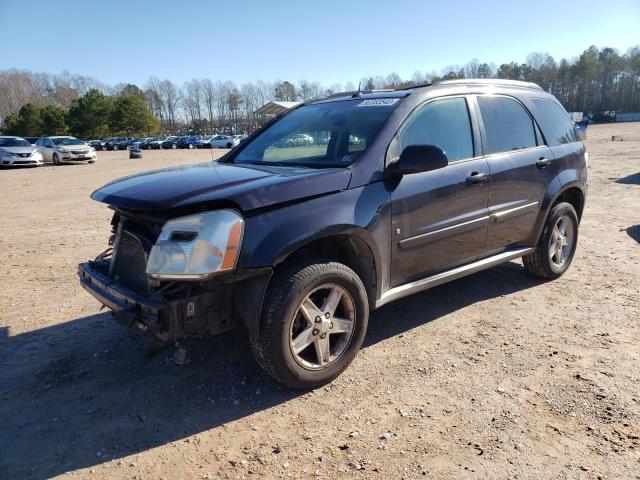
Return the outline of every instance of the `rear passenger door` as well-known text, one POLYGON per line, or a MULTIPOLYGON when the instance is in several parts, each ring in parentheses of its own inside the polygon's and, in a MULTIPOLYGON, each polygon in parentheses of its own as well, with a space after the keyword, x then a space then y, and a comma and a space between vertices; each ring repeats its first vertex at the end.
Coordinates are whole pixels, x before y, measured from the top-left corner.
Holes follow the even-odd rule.
POLYGON ((388 159, 393 162, 408 145, 437 145, 447 154, 449 164, 441 169, 403 176, 396 185, 391 185, 392 225, 392 240, 391 287, 473 260, 485 247, 487 224, 487 205, 489 192, 488 169, 485 159, 475 156, 480 153, 479 131, 476 123, 471 121, 474 116, 465 97, 451 97, 434 100, 418 108, 409 116, 390 145, 388 159))
MULTIPOLYGON (((582 174, 586 176, 586 165, 584 159, 586 149, 578 137, 576 127, 566 111, 560 104, 550 99, 533 98, 531 102, 535 111, 533 112, 540 123, 545 139, 553 154, 557 168, 560 172, 564 170, 575 171, 575 169, 583 169, 582 174)), ((568 177, 565 181, 571 181, 568 177)))
POLYGON ((498 95, 476 95, 476 99, 482 131, 483 152, 488 165, 490 176, 490 187, 488 207, 489 224, 485 254, 495 253, 509 246, 529 243, 545 193, 557 170, 552 153, 546 145, 532 116, 522 103, 513 97, 498 95))

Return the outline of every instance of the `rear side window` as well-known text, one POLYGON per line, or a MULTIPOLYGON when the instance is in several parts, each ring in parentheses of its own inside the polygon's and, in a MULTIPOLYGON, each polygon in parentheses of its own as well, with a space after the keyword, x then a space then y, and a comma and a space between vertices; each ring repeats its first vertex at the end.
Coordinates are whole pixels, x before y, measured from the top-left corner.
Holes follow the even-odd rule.
POLYGON ((477 98, 487 139, 484 154, 490 154, 534 147, 537 145, 533 121, 528 113, 520 103, 510 98, 489 96, 478 96, 477 98))
POLYGON ((545 134, 548 145, 553 146, 570 143, 578 141, 577 138, 574 125, 565 110, 553 101, 542 99, 534 99, 533 101, 538 111, 540 117, 538 119, 545 127, 545 134))
POLYGON ((409 145, 436 145, 444 151, 449 161, 453 161, 473 157, 473 142, 471 126, 466 100, 462 98, 451 98, 432 102, 417 110, 408 120, 400 132, 400 152, 409 145))

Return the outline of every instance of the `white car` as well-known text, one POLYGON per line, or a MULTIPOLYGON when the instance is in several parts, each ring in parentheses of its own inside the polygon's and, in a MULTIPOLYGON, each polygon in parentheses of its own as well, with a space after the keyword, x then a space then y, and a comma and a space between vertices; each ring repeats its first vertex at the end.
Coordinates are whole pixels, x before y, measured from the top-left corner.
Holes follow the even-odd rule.
POLYGON ((97 156, 95 149, 91 147, 83 141, 71 136, 52 136, 50 137, 42 137, 36 142, 36 146, 41 153, 45 163, 53 163, 57 165, 64 163, 72 163, 83 162, 94 163, 97 156))
POLYGON ((30 166, 42 166, 43 158, 39 150, 28 141, 21 137, 11 136, 0 136, 0 166, 7 167, 30 166))
POLYGON ((211 145, 211 148, 232 148, 236 146, 240 143, 240 139, 235 136, 231 135, 216 135, 207 142, 211 145))

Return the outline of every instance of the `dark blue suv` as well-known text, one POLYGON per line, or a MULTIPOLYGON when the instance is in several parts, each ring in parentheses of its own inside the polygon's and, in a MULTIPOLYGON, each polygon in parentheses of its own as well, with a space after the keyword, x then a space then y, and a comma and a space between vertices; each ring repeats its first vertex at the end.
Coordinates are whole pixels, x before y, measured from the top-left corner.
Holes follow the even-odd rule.
MULTIPOLYGON (((78 266, 81 285, 112 311, 119 323, 151 332, 162 342, 182 342, 190 337, 220 333, 239 326, 247 329, 256 360, 271 375, 292 388, 314 388, 333 380, 350 364, 362 344, 371 310, 406 296, 522 256, 526 272, 548 279, 560 277, 573 261, 587 189, 587 154, 569 117, 557 100, 534 84, 512 81, 464 80, 394 91, 360 92, 303 105, 276 118, 217 161, 140 174, 113 181, 91 195, 114 210, 111 246, 94 260, 78 266)), ((183 345, 175 359, 183 361, 183 345)))

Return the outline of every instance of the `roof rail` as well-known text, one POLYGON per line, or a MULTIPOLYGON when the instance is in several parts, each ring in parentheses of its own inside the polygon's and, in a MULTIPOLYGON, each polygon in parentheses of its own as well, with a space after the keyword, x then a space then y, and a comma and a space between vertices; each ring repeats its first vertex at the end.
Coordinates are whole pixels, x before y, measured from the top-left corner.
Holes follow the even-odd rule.
MULTIPOLYGON (((321 98, 318 100, 324 100, 345 97, 350 97, 359 92, 357 91, 344 91, 342 92, 338 92, 321 98)), ((361 90, 360 93, 365 94, 379 93, 392 92, 395 90, 393 89, 375 89, 371 90, 361 90)))
POLYGON ((420 84, 417 84, 409 86, 393 89, 396 91, 413 90, 411 89, 423 88, 427 87, 432 86, 432 83, 424 83, 420 84))
POLYGON ((520 88, 525 88, 543 90, 543 88, 532 82, 527 82, 518 80, 496 79, 459 79, 455 80, 446 80, 437 82, 433 85, 485 85, 506 86, 520 88))

